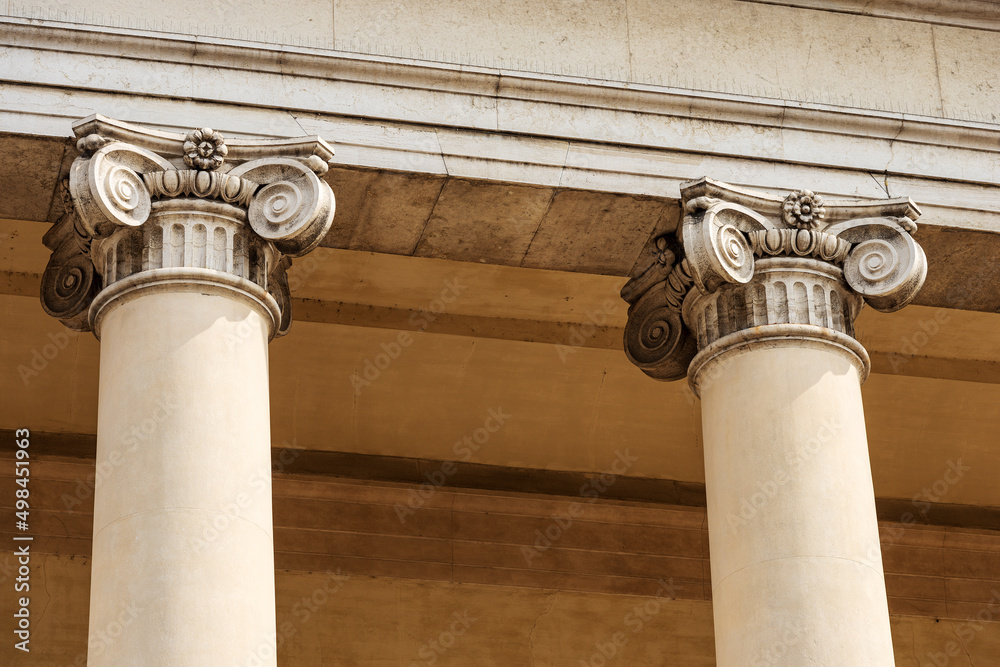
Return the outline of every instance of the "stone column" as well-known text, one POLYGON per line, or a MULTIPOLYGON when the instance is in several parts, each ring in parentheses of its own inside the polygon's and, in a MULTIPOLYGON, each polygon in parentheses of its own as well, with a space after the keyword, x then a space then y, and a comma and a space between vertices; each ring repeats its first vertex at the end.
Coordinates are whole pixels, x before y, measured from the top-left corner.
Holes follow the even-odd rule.
POLYGON ((806 190, 779 198, 704 179, 681 186, 684 217, 675 237, 657 238, 652 266, 625 286, 621 294, 631 304, 624 342, 629 358, 650 376, 664 381, 685 378, 701 398, 717 660, 720 667, 768 665, 873 665, 891 667, 894 662, 860 386, 870 369, 868 354, 853 336, 853 323, 864 303, 882 311, 899 310, 915 296, 927 274, 924 253, 911 237, 919 211, 909 199, 829 202, 806 190))
POLYGON ((92 330, 101 342, 98 435, 88 665, 275 665, 275 614, 267 344, 291 324, 285 272, 291 259, 314 249, 332 224, 334 201, 329 186, 317 176, 325 171, 333 150, 319 138, 272 142, 228 141, 207 127, 181 135, 148 130, 96 116, 74 125, 82 155, 72 165, 69 180, 70 209, 44 240, 53 253, 42 280, 42 307, 74 329, 92 330))

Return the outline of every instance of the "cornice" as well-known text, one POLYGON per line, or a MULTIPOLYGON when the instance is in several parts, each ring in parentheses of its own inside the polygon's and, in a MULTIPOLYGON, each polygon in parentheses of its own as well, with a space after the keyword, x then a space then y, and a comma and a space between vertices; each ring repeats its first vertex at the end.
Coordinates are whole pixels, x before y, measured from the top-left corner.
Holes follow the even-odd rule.
MULTIPOLYGON (((1000 153, 1000 125, 969 120, 916 115, 905 113, 637 83, 529 72, 285 45, 7 17, 0 17, 5 43, 12 47, 191 66, 194 73, 200 70, 237 70, 251 77, 277 74, 449 95, 552 104, 623 113, 664 116, 842 135, 862 139, 882 139, 1000 153)), ((443 122, 439 117, 426 117, 415 109, 406 120, 396 117, 384 119, 531 134, 531 128, 506 127, 496 114, 456 115, 443 122)), ((645 145, 619 131, 604 139, 615 144, 645 145)), ((63 87, 87 87, 70 79, 63 87)), ((157 94, 153 91, 132 90, 136 94, 157 94)), ((323 109, 303 108, 299 111, 319 112, 323 109)))

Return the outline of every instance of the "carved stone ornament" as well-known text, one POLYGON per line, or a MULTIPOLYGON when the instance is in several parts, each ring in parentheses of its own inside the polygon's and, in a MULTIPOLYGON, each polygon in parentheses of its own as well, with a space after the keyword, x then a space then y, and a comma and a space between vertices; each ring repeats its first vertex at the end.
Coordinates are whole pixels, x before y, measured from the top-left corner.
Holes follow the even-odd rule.
POLYGON ((210 128, 195 129, 185 135, 147 129, 96 115, 78 122, 73 126, 81 156, 73 162, 65 189, 72 205, 42 240, 52 253, 41 283, 42 308, 72 329, 89 330, 95 327, 95 301, 114 284, 140 276, 148 282, 175 280, 213 281, 247 293, 273 314, 275 334, 286 334, 291 321, 287 276, 290 258, 304 255, 316 247, 332 225, 335 206, 332 190, 321 178, 334 154, 332 148, 318 136, 283 140, 228 140, 210 128))
POLYGON ((790 194, 784 199, 782 207, 782 219, 787 226, 803 229, 816 229, 821 225, 826 214, 826 209, 821 197, 808 190, 802 190, 790 194))
POLYGON ((228 152, 223 136, 210 128, 195 129, 187 134, 183 146, 185 163, 190 167, 208 171, 218 169, 223 163, 228 152))
POLYGON ((647 374, 662 381, 689 377, 697 393, 696 367, 723 348, 744 345, 755 338, 770 341, 810 338, 847 349, 855 356, 862 380, 868 373, 868 355, 853 337, 853 323, 864 302, 881 312, 894 312, 909 303, 923 286, 927 269, 925 254, 912 237, 920 210, 907 198, 880 200, 826 200, 805 189, 783 197, 745 190, 705 178, 682 185, 683 219, 675 234, 655 239, 654 263, 624 286, 621 295, 630 305, 623 345, 630 360, 647 374))

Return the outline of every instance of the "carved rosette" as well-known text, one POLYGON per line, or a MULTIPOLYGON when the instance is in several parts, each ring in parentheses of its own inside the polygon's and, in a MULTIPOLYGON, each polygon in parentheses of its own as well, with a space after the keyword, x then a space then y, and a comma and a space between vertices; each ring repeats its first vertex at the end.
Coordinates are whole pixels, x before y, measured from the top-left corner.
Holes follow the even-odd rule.
POLYGON ((869 364, 866 351, 854 338, 853 322, 865 303, 882 312, 898 311, 914 298, 926 278, 927 265, 924 253, 912 237, 920 211, 910 199, 827 201, 806 189, 781 198, 740 189, 707 178, 682 185, 683 219, 674 237, 657 238, 654 264, 626 284, 621 295, 630 305, 624 343, 627 356, 649 376, 666 381, 688 377, 697 393, 699 368, 724 350, 761 341, 816 340, 842 347, 854 355, 862 379, 867 375, 869 364))
POLYGON ((74 125, 81 156, 71 166, 67 189, 72 205, 43 241, 53 251, 42 281, 41 297, 44 310, 77 331, 94 329, 98 306, 112 289, 176 281, 213 282, 247 293, 273 315, 275 335, 286 334, 291 321, 287 274, 291 259, 314 250, 332 225, 335 197, 321 177, 334 153, 327 144, 317 137, 272 141, 226 140, 221 133, 204 127, 183 135, 150 130, 95 115, 74 125))
POLYGON ((223 163, 228 153, 228 148, 221 133, 214 131, 210 128, 194 129, 186 135, 183 146, 185 163, 190 167, 207 171, 218 169, 223 163))
POLYGON ((782 221, 790 227, 814 230, 821 226, 826 214, 826 209, 822 198, 809 190, 802 190, 789 194, 782 202, 782 221))

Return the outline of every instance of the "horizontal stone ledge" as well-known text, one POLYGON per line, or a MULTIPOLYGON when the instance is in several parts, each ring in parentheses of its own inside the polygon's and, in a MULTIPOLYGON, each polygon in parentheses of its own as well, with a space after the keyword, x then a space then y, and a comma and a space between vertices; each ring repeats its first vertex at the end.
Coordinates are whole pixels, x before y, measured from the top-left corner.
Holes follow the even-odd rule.
MULTIPOLYGON (((401 331, 412 331, 414 320, 427 323, 424 332, 490 338, 596 349, 621 350, 624 328, 613 326, 588 326, 584 336, 579 323, 511 319, 443 313, 435 316, 431 322, 423 311, 341 302, 325 302, 308 299, 293 299, 294 316, 301 321, 356 326, 397 329, 401 331)), ((869 349, 873 373, 1000 384, 1000 360, 942 358, 909 353, 901 349, 869 349)))
MULTIPOLYGON (((207 98, 193 110, 190 100, 135 93, 124 99, 120 93, 3 82, 0 86, 9 106, 0 117, 0 151, 32 160, 8 160, 2 173, 24 180, 46 175, 50 182, 59 176, 61 163, 77 155, 69 136, 72 123, 96 110, 132 122, 183 132, 206 123, 226 136, 287 138, 316 133, 336 145, 335 169, 372 170, 434 180, 453 178, 677 200, 680 183, 705 176, 748 187, 768 190, 810 189, 823 195, 877 199, 904 194, 916 200, 924 211, 923 224, 1000 231, 1000 200, 994 184, 1000 180, 998 152, 972 147, 963 148, 908 142, 906 138, 855 137, 836 133, 806 133, 781 127, 771 133, 753 125, 726 124, 709 143, 703 129, 682 127, 687 121, 665 116, 644 120, 655 136, 637 135, 632 142, 576 131, 570 134, 532 122, 521 128, 469 128, 445 126, 446 118, 421 122, 390 116, 383 120, 316 111, 273 109, 240 102, 237 107, 207 98), (684 138, 696 132, 702 139, 694 143, 684 138), (761 149, 770 134, 771 148, 761 149), (679 134, 663 138, 661 130, 679 134)), ((570 127, 614 125, 618 120, 598 114, 581 118, 570 127)), ((981 139, 980 147, 1000 143, 1000 130, 981 139)), ((44 220, 51 194, 40 215, 20 216, 44 220)), ((335 170, 326 179, 335 185, 335 170)))
MULTIPOLYGON (((424 100, 410 102, 394 96, 415 94, 409 88, 400 93, 381 89, 342 91, 343 81, 330 82, 329 98, 358 97, 385 110, 350 107, 324 109, 315 97, 280 108, 259 106, 260 97, 222 101, 216 96, 186 91, 164 92, 135 90, 125 97, 115 88, 99 89, 27 80, 0 84, 7 106, 0 120, 0 133, 38 140, 66 140, 72 122, 97 111, 130 122, 184 132, 197 125, 208 125, 228 136, 285 137, 318 134, 337 146, 335 165, 588 190, 676 198, 679 183, 704 176, 757 189, 807 189, 840 197, 882 197, 904 193, 921 203, 972 211, 1000 211, 1000 202, 991 190, 1000 179, 1000 161, 992 147, 1000 143, 1000 129, 957 124, 955 142, 947 140, 952 130, 941 127, 904 128, 899 121, 876 119, 884 128, 852 126, 867 117, 840 119, 832 127, 790 127, 791 119, 809 113, 797 107, 775 110, 779 125, 761 125, 734 111, 732 119, 712 120, 661 113, 586 106, 557 99, 519 100, 513 109, 492 111, 510 119, 493 126, 456 122, 449 107, 479 106, 477 97, 448 103, 440 90, 423 90, 424 100), (397 108, 426 104, 426 117, 416 117, 397 108)), ((980 227, 987 224, 970 219, 952 222, 955 226, 980 227)), ((63 82, 63 69, 55 68, 63 82)))
MULTIPOLYGON (((643 252, 652 237, 674 231, 682 218, 677 199, 462 178, 421 176, 411 173, 340 167, 332 169, 328 177, 339 201, 333 227, 322 244, 327 247, 508 266, 618 276, 634 275, 642 269, 643 252)), ((987 210, 970 212, 926 201, 912 193, 923 211, 915 237, 928 257, 928 277, 914 304, 986 312, 1000 312, 1000 293, 992 287, 1000 282, 1000 215, 987 210)), ((987 195, 1000 206, 1000 189, 994 187, 987 195)))
MULTIPOLYGON (((145 91, 140 84, 153 82, 167 86, 214 88, 218 94, 206 98, 261 105, 258 88, 226 83, 219 70, 264 79, 278 75, 289 79, 310 78, 316 86, 328 80, 391 89, 432 92, 439 96, 468 95, 486 98, 556 102, 566 105, 610 109, 625 113, 657 113, 703 120, 723 120, 762 125, 776 124, 803 129, 823 129, 865 137, 911 138, 911 131, 935 144, 942 142, 977 148, 984 138, 980 133, 995 134, 998 129, 989 123, 939 116, 929 109, 922 115, 907 106, 913 100, 893 100, 892 108, 853 106, 847 98, 834 103, 782 98, 795 90, 780 88, 762 92, 725 92, 698 85, 683 87, 662 82, 600 78, 600 69, 578 74, 548 72, 399 55, 390 55, 334 48, 332 43, 319 48, 167 31, 153 31, 92 23, 0 16, 6 35, 5 44, 14 49, 36 49, 64 59, 113 58, 118 65, 113 73, 89 71, 90 85, 100 87, 101 78, 126 75, 147 60, 163 67, 187 66, 205 74, 204 81, 169 79, 159 70, 142 77, 130 77, 130 93, 169 96, 182 92, 177 89, 145 91)), ((497 105, 489 102, 448 109, 449 125, 475 124, 502 130, 503 118, 493 114, 497 105)), ((314 94, 308 111, 330 111, 314 105, 380 105, 379 100, 339 99, 314 94)), ((299 87, 289 85, 284 107, 294 109, 299 87)), ((407 105, 406 111, 412 116, 432 109, 432 104, 407 105)), ((45 83, 46 63, 41 58, 35 64, 42 76, 22 80, 45 83)), ((806 2, 850 4, 851 0, 802 0, 806 2)), ((19 81, 13 57, 8 80, 19 81)), ((368 106, 355 116, 378 118, 368 106)), ((59 84, 84 87, 64 76, 59 84)), ((887 0, 891 2, 930 2, 936 0, 887 0)), ((779 0, 762 4, 794 4, 789 0, 779 0)))
MULTIPOLYGON (((341 166, 331 169, 326 178, 337 196, 337 214, 323 245, 327 247, 486 264, 626 277, 638 270, 646 243, 655 235, 674 231, 681 217, 677 201, 672 198, 433 175, 341 166)), ((1000 282, 1000 230, 1000 212, 974 211, 933 204, 914 196, 924 211, 916 237, 928 256, 928 279, 915 304, 1000 313, 1000 293, 993 287, 1000 282)), ((0 201, 0 217, 54 222, 65 209, 56 194, 59 179, 76 153, 67 139, 0 136, 0 152, 13 157, 0 165, 0 177, 9 187, 9 196, 0 201)), ((948 197, 958 197, 962 189, 951 183, 948 197)), ((1000 204, 1000 189, 993 187, 988 194, 1000 204)))
MULTIPOLYGON (((272 470, 283 475, 303 475, 420 485, 425 484, 452 489, 473 489, 584 498, 580 492, 600 480, 601 474, 503 466, 454 461, 455 473, 434 475, 442 470, 443 460, 272 447, 272 470)), ((921 525, 1000 530, 1000 507, 921 501, 918 508, 911 499, 875 498, 879 521, 921 525)), ((599 495, 604 500, 638 502, 689 507, 706 507, 705 484, 698 482, 625 476, 620 476, 599 495)), ((94 460, 96 453, 96 435, 32 431, 33 446, 37 448, 35 456, 50 456, 94 460)), ((0 428, 0 454, 13 452, 15 439, 13 430, 0 428)))
MULTIPOLYGON (((671 194, 659 172, 670 169, 675 154, 695 153, 709 169, 677 175, 682 181, 709 173, 722 181, 758 187, 801 187, 842 195, 879 193, 879 184, 868 178, 823 187, 807 178, 793 186, 775 183, 769 161, 802 168, 868 172, 886 177, 944 179, 992 186, 1000 177, 997 146, 1000 127, 992 123, 686 89, 676 87, 527 72, 164 33, 6 18, 5 114, 0 119, 0 131, 64 137, 70 121, 97 110, 126 120, 183 130, 206 123, 224 132, 272 137, 316 132, 337 143, 348 165, 483 178, 487 174, 523 174, 524 182, 625 191, 634 194, 671 194), (716 156, 730 161, 726 174, 711 161, 716 156), (619 151, 591 154, 591 147, 610 147, 619 151), (128 95, 122 95, 121 81, 128 80, 128 95), (657 150, 670 158, 657 161, 657 150)), ((893 186, 892 179, 879 178, 882 188, 893 186)), ((825 180, 845 180, 827 172, 825 180)))
MULTIPOLYGON (((621 350, 624 330, 619 317, 625 310, 624 303, 617 313, 608 315, 611 324, 597 325, 589 321, 532 319, 506 316, 502 311, 492 314, 470 314, 450 312, 434 312, 421 309, 306 298, 292 298, 292 309, 294 321, 396 330, 402 332, 439 334, 555 345, 573 349, 621 350)), ((923 341, 919 321, 913 329, 896 327, 893 333, 878 332, 877 325, 861 320, 857 335, 870 354, 873 373, 972 382, 1000 384, 1000 358, 959 358, 935 356, 914 345, 923 341), (887 345, 888 339, 900 331, 897 344, 887 345), (879 340, 871 341, 869 333, 880 333, 879 340)), ((40 275, 19 273, 0 273, 0 294, 37 298, 40 275)))

